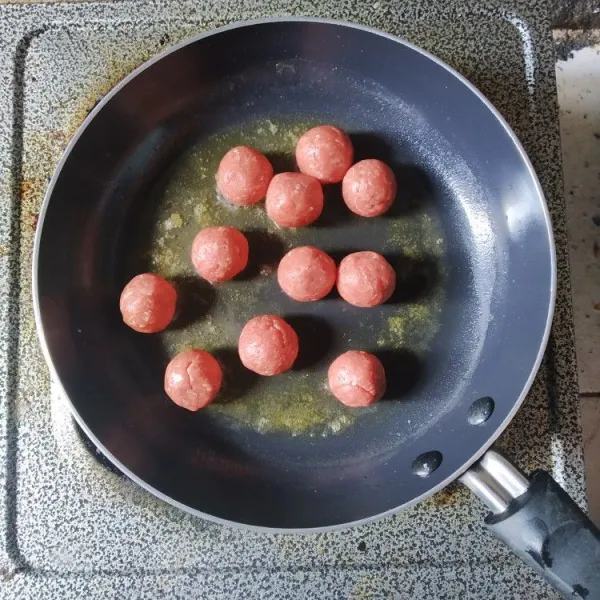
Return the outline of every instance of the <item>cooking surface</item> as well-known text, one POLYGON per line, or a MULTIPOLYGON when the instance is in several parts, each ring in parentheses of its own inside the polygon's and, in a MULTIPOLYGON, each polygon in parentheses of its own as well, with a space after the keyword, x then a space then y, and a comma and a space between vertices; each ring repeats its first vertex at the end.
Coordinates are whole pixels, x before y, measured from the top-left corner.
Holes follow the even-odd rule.
MULTIPOLYGON (((396 200, 399 207, 405 203, 410 209, 393 209, 382 219, 352 218, 342 200, 339 186, 326 186, 325 211, 314 226, 296 229, 277 227, 267 216, 264 206, 237 209, 215 198, 215 174, 222 156, 231 148, 243 143, 262 150, 276 165, 276 171, 295 169, 294 150, 299 136, 317 123, 314 117, 295 115, 290 118, 251 119, 206 137, 181 154, 153 188, 152 200, 157 210, 149 210, 149 198, 144 194, 131 211, 136 221, 127 223, 133 236, 123 243, 122 282, 141 272, 152 271, 174 282, 190 296, 176 325, 155 336, 131 336, 138 348, 157 344, 170 359, 183 350, 198 346, 218 356, 225 372, 225 385, 216 402, 203 411, 215 426, 267 432, 282 432, 287 436, 331 437, 362 420, 392 420, 394 406, 401 404, 399 416, 417 428, 431 415, 420 401, 410 411, 408 397, 425 369, 417 355, 427 350, 439 328, 445 297, 445 236, 435 207, 417 181, 396 200), (355 310, 331 294, 325 302, 297 303, 282 293, 275 274, 280 258, 293 247, 314 245, 338 258, 354 250, 366 248, 383 253, 403 276, 396 287, 403 290, 376 311, 355 310), (300 336, 301 353, 292 370, 277 377, 256 377, 241 367, 235 348, 242 326, 257 314, 283 314, 300 336), (349 409, 325 391, 328 364, 341 353, 357 347, 365 343, 364 350, 378 351, 389 364, 387 398, 402 402, 380 404, 360 411, 349 409), (225 285, 211 286, 199 279, 190 260, 191 243, 201 227, 232 224, 248 236, 251 248, 249 265, 242 275, 225 285)), ((356 132, 357 115, 348 117, 347 130, 352 132, 357 160, 371 155, 380 146, 388 147, 385 140, 368 132, 356 132)), ((305 66, 289 62, 280 67, 301 72, 305 66)), ((435 410, 443 411, 446 403, 435 400, 435 410)), ((162 367, 157 365, 158 378, 162 383, 162 367)))
MULTIPOLYGON (((486 510, 461 487, 454 485, 426 502, 380 522, 341 532, 297 537, 243 532, 208 523, 164 504, 119 475, 82 439, 58 393, 53 393, 35 334, 31 303, 31 251, 36 218, 47 181, 67 141, 95 101, 129 71, 163 47, 217 24, 208 6, 204 13, 193 3, 150 8, 125 2, 109 5, 2 7, 0 68, 5 85, 0 87, 0 200, 0 329, 3 415, 1 446, 5 495, 1 560, 6 580, 0 596, 25 598, 41 596, 106 598, 203 597, 376 597, 399 593, 401 597, 507 597, 524 593, 539 598, 555 597, 544 584, 485 531, 481 522, 486 510)), ((335 5, 323 4, 319 12, 310 2, 293 4, 293 14, 335 17, 361 22, 397 34, 435 53, 477 84, 515 129, 536 167, 552 212, 558 249, 559 288, 552 346, 528 399, 499 444, 525 471, 545 466, 578 502, 583 503, 581 439, 577 423, 577 403, 555 99, 553 49, 542 2, 514 13, 518 3, 465 3, 460 10, 439 1, 424 14, 418 2, 335 5)), ((233 2, 217 11, 232 20, 282 13, 281 6, 260 9, 251 2, 233 2)))

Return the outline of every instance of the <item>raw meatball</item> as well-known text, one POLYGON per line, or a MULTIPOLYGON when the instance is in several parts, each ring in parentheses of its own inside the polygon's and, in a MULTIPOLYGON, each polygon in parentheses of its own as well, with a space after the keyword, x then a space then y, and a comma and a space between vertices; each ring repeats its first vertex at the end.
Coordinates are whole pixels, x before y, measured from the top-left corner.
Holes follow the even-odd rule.
POLYGON ((135 276, 125 287, 120 295, 120 309, 123 320, 127 325, 136 331, 143 333, 154 333, 165 329, 173 319, 176 310, 177 296, 175 288, 160 276, 150 273, 146 273, 135 276))
POLYGON ((362 407, 370 405, 382 397, 386 389, 386 376, 383 366, 377 357, 364 351, 349 351, 336 358, 330 366, 328 373, 328 382, 330 390, 339 401, 350 407, 362 407))
POLYGON ((210 404, 219 392, 222 382, 222 371, 220 366, 212 355, 202 350, 193 349, 181 353, 174 357, 166 368, 164 383, 165 391, 172 401, 176 404, 191 411, 196 411, 210 404))
POLYGON ((322 125, 309 130, 299 140, 296 147, 296 160, 300 171, 317 179, 323 184, 336 183, 340 182, 352 164, 353 156, 353 148, 349 137, 342 131, 336 127, 327 125, 322 125))
POLYGON ((245 236, 236 228, 229 226, 216 226, 203 229, 196 236, 192 244, 191 259, 195 269, 200 276, 211 282, 223 282, 231 279, 241 272, 247 265, 249 252, 249 245, 245 236))
POLYGON ((273 177, 266 194, 266 211, 270 218, 278 225, 284 227, 300 227, 308 225, 313 222, 321 215, 323 208, 323 192, 322 187, 318 180, 308 175, 290 172, 278 174, 273 177))
POLYGON ((316 301, 326 296, 331 290, 335 284, 336 278, 336 265, 332 258, 320 249, 310 246, 304 246, 293 249, 284 256, 278 266, 277 276, 280 287, 291 298, 300 302, 316 301))
POLYGON ((352 305, 360 307, 372 307, 386 302, 394 292, 396 279, 395 271, 383 256, 375 252, 368 251, 354 253, 347 256, 340 262, 337 278, 337 288, 341 297, 352 305))
POLYGON ((288 370, 297 358, 299 347, 297 334, 291 326, 280 317, 273 315, 262 315, 252 319, 244 326, 239 339, 238 350, 241 361, 246 368, 264 376, 271 376, 280 374, 288 370))
POLYGON ((343 199, 350 210, 363 217, 374 217, 385 213, 393 203, 397 189, 396 179, 391 169, 384 163, 375 159, 369 159, 358 162, 348 170, 343 179, 342 188, 343 199))
POLYGON ((238 146, 228 151, 220 162, 216 177, 218 189, 227 200, 237 205, 249 205, 257 203, 264 198, 270 182, 273 177, 273 168, 267 158, 257 150, 246 146, 238 146))

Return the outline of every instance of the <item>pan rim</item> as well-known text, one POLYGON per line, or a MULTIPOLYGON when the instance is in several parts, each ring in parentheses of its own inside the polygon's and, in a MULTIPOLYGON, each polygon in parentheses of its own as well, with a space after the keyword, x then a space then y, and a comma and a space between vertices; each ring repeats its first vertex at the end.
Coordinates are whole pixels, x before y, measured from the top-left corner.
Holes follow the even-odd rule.
POLYGON ((242 530, 269 533, 298 534, 320 533, 341 530, 380 520, 425 500, 457 479, 466 471, 489 449, 510 423, 528 394, 541 364, 549 338, 553 319, 557 289, 557 266, 556 249, 550 214, 543 190, 532 164, 520 141, 508 123, 491 102, 468 80, 451 66, 427 51, 399 37, 368 26, 342 20, 312 17, 280 16, 234 22, 227 25, 206 31, 186 39, 160 52, 137 67, 113 87, 88 114, 69 142, 55 169, 43 199, 34 240, 32 267, 32 290, 35 324, 43 355, 51 375, 51 380, 58 386, 76 422, 106 458, 131 480, 161 500, 184 511, 212 522, 242 530), (550 258, 550 298, 544 331, 538 353, 519 397, 503 421, 491 434, 484 444, 463 464, 446 478, 420 495, 398 506, 359 520, 318 527, 304 528, 281 528, 260 526, 228 520, 197 510, 174 499, 148 484, 123 465, 100 441, 89 428, 78 413, 65 390, 49 350, 42 322, 38 285, 38 267, 42 231, 47 209, 57 181, 75 145, 94 118, 117 93, 138 75, 165 57, 191 44, 224 32, 250 26, 288 22, 317 23, 352 28, 380 36, 417 52, 444 69, 470 90, 486 107, 504 129, 514 145, 528 171, 540 201, 549 242, 550 258))

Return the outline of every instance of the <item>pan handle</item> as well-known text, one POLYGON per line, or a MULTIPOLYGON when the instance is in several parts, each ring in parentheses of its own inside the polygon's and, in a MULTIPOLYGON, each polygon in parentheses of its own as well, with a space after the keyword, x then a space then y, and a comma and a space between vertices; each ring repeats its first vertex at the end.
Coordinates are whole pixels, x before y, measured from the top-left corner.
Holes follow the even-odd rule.
POLYGON ((495 450, 490 450, 459 479, 492 510, 484 520, 489 530, 525 562, 540 574, 565 598, 600 599, 600 532, 585 514, 547 472, 536 469, 529 480, 515 467, 495 450))

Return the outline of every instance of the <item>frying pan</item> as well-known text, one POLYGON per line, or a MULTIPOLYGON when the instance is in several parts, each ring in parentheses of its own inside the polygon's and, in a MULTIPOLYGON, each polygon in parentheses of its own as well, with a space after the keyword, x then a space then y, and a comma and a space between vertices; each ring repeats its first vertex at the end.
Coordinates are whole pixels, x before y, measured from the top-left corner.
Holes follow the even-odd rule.
POLYGON ((529 480, 489 447, 519 410, 539 366, 550 330, 556 285, 556 269, 551 226, 542 190, 521 145, 500 115, 472 85, 440 60, 401 40, 354 24, 306 19, 275 19, 230 26, 192 38, 147 62, 119 84, 92 111, 68 147, 51 182, 41 212, 34 253, 34 300, 38 331, 50 369, 65 391, 77 422, 110 460, 133 480, 166 501, 207 519, 264 530, 297 532, 335 529, 379 518, 424 499, 458 477, 492 508, 486 525, 564 594, 600 598, 600 533, 547 473, 539 471, 529 480), (318 122, 338 124, 351 134, 358 158, 384 159, 395 170, 400 190, 393 210, 386 217, 366 220, 347 214, 335 185, 328 189, 325 214, 315 226, 296 231, 275 230, 260 208, 232 210, 214 192, 214 169, 226 148, 241 142, 261 147, 279 170, 293 168, 292 149, 299 133, 318 122), (385 253, 398 273, 398 291, 386 306, 365 310, 348 306, 335 294, 319 303, 299 304, 283 297, 272 274, 277 260, 289 247, 311 243, 339 258, 352 250, 371 249, 385 253), (298 329, 302 351, 292 372, 277 378, 254 378, 239 365, 234 346, 243 323, 256 314, 281 313, 298 329), (192 345, 212 350, 224 366, 226 385, 221 401, 195 415, 170 404, 162 390, 162 374, 170 355, 192 345), (174 327, 162 336, 143 336, 128 330, 119 319, 118 297, 124 283, 137 272, 153 269, 173 279, 182 298, 174 327), (248 272, 228 285, 212 288, 194 278, 186 257, 193 235, 202 225, 231 222, 247 233, 253 252, 248 272), (386 367, 389 388, 382 402, 366 410, 344 409, 323 387, 327 365, 334 356, 352 347, 377 352, 386 367))

